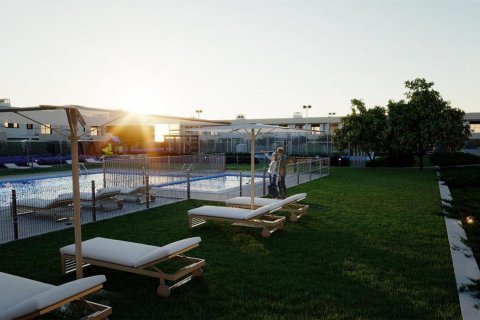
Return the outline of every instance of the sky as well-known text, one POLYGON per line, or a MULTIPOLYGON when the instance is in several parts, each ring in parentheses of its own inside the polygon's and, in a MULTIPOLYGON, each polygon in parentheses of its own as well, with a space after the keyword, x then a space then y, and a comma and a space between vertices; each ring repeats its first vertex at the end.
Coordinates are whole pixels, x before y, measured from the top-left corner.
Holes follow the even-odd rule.
POLYGON ((302 105, 312 105, 307 116, 347 115, 350 111, 350 99, 362 99, 368 107, 385 106, 390 99, 397 100, 404 98, 406 80, 424 78, 435 83, 435 89, 454 106, 468 112, 480 112, 480 1, 201 1, 105 1, 51 1, 0 0, 0 98, 10 98, 12 106, 23 107, 44 104, 62 105, 71 104, 93 107, 121 109, 186 117, 197 116, 196 110, 202 110, 201 119, 232 119, 241 113, 247 118, 274 118, 291 117, 294 112, 304 112, 302 105))

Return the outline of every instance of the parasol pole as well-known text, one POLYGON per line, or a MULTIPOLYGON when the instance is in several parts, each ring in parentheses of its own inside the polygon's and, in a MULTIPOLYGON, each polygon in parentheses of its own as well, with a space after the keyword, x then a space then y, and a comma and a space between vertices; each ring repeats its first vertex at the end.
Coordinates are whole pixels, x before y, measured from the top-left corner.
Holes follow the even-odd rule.
POLYGON ((77 279, 83 278, 82 244, 81 229, 80 200, 79 174, 78 143, 77 125, 78 121, 78 110, 73 108, 66 109, 66 111, 71 133, 70 137, 71 145, 72 171, 73 200, 74 218, 75 253, 76 269, 76 275, 77 279))
POLYGON ((251 131, 251 183, 251 210, 254 210, 255 187, 254 175, 255 169, 255 129, 252 128, 251 131))

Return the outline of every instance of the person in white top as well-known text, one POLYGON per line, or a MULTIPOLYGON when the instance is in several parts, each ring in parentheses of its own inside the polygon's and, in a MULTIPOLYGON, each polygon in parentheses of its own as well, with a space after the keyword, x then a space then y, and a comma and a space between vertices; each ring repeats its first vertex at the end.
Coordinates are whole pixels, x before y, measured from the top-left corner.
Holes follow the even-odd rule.
POLYGON ((268 166, 269 180, 270 183, 269 188, 269 195, 273 198, 278 198, 279 194, 278 195, 277 182, 277 165, 278 163, 277 158, 277 154, 273 152, 272 156, 269 156, 267 152, 265 155, 270 161, 269 168, 268 166))

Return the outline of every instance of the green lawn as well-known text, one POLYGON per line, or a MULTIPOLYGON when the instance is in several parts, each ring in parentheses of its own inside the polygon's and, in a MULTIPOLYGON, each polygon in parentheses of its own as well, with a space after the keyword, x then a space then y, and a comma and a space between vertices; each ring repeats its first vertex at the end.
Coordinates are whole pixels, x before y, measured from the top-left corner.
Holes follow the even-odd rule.
MULTIPOLYGON (((86 275, 106 274, 108 280, 102 293, 91 299, 113 306, 113 319, 461 319, 451 259, 434 171, 430 169, 365 169, 331 168, 331 176, 290 189, 289 193, 308 192, 307 202, 311 205, 308 215, 295 224, 288 223, 285 229, 275 233, 269 239, 261 238, 259 230, 242 228, 212 222, 191 231, 187 227, 187 210, 205 203, 200 201, 187 201, 82 227, 84 239, 100 236, 152 244, 162 244, 192 236, 202 236, 200 248, 190 251, 190 255, 205 258, 207 263, 204 276, 172 292, 171 298, 163 299, 156 296, 157 280, 99 268, 86 269, 86 275)), ((61 277, 58 248, 74 241, 72 229, 0 246, 0 270, 54 284, 72 280, 73 276, 61 277)))
POLYGON ((472 249, 478 263, 480 263, 480 176, 480 167, 452 167, 448 168, 442 168, 441 171, 442 180, 446 182, 450 190, 454 201, 453 202, 452 210, 450 211, 456 218, 461 219, 464 223, 463 226, 466 232, 468 238, 467 243, 472 249), (465 221, 467 216, 473 216, 477 222, 473 224, 467 224, 465 221))

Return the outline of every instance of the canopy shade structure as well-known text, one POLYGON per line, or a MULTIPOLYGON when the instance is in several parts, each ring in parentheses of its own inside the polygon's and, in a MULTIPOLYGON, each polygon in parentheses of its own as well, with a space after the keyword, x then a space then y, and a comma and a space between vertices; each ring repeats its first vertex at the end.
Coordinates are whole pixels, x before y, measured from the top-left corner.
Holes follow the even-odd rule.
POLYGON ((55 131, 64 136, 68 136, 71 142, 72 174, 73 198, 74 217, 73 219, 75 239, 75 249, 76 275, 78 279, 83 277, 82 241, 81 230, 80 193, 78 160, 78 144, 79 138, 86 134, 79 134, 78 125, 85 127, 89 118, 80 113, 88 114, 89 112, 105 114, 106 119, 104 124, 95 123, 94 125, 105 125, 117 120, 124 118, 134 118, 138 123, 147 125, 153 121, 166 123, 193 122, 201 124, 222 124, 226 123, 199 119, 160 115, 141 115, 124 111, 95 108, 90 108, 72 105, 60 106, 41 105, 36 107, 16 108, 12 107, 0 108, 0 114, 11 114, 7 117, 19 117, 24 118, 41 125, 52 122, 52 116, 56 114, 55 121, 59 124, 69 125, 69 132, 65 132, 55 131))
POLYGON ((261 134, 273 133, 278 132, 300 132, 307 133, 311 131, 292 128, 269 125, 260 124, 254 123, 243 123, 241 124, 201 127, 192 130, 204 131, 232 133, 243 133, 247 134, 250 138, 251 167, 251 186, 250 198, 251 196, 250 205, 252 210, 254 210, 255 186, 254 176, 255 166, 254 158, 255 148, 255 141, 257 137, 261 134))

